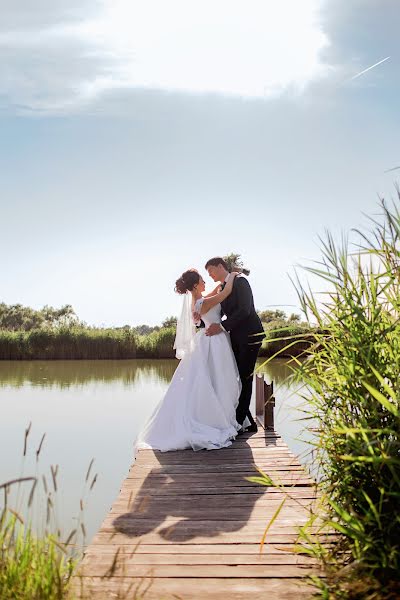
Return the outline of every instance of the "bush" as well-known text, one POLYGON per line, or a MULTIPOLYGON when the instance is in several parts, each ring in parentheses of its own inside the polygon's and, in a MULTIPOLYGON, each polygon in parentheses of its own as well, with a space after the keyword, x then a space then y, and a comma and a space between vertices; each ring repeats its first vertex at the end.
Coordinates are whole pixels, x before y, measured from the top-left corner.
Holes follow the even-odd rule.
POLYGON ((304 353, 310 346, 314 342, 313 327, 305 323, 300 324, 296 322, 290 322, 286 320, 274 320, 264 324, 264 329, 266 336, 262 344, 260 352, 260 356, 266 356, 271 357, 275 355, 284 356, 298 356, 304 353))
POLYGON ((137 353, 137 357, 142 358, 171 358, 175 357, 175 352, 173 348, 176 330, 172 327, 168 328, 164 328, 153 332, 146 336, 140 336, 138 340, 137 353))

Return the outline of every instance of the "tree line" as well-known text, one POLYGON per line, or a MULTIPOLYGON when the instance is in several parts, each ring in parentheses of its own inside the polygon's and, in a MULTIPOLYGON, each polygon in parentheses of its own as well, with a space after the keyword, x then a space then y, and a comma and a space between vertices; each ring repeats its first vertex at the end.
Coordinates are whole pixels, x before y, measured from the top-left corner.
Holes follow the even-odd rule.
MULTIPOLYGON (((93 328, 79 318, 72 306, 69 303, 58 308, 46 305, 40 309, 36 309, 20 304, 7 305, 4 302, 0 304, 0 329, 7 331, 29 331, 37 329, 48 328, 72 327, 93 328)), ((287 316, 284 310, 271 310, 257 311, 262 322, 266 325, 276 322, 284 322, 292 325, 300 323, 300 315, 293 313, 287 316)), ((177 321, 177 316, 169 316, 164 319, 160 325, 152 326, 145 324, 141 324, 136 326, 126 325, 113 328, 117 330, 124 329, 129 329, 134 331, 140 335, 147 335, 164 328, 176 327, 177 321)), ((97 329, 106 329, 103 327, 93 327, 97 329)))

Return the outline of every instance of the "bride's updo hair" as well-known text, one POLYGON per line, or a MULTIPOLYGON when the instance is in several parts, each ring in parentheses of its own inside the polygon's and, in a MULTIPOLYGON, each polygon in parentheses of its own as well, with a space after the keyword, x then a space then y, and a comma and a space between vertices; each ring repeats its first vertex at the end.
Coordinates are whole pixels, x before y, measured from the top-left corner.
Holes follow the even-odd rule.
POLYGON ((179 279, 177 279, 175 286, 175 291, 180 294, 184 294, 188 291, 192 291, 195 285, 199 283, 200 279, 199 273, 194 269, 189 269, 183 273, 179 279))

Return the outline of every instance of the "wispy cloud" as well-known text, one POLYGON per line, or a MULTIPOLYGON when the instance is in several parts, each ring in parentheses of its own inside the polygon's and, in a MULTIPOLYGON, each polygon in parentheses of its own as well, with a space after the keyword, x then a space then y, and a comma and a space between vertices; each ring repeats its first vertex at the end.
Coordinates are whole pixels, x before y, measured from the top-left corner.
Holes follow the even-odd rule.
POLYGON ((45 112, 76 109, 86 106, 105 91, 140 88, 258 97, 275 96, 290 86, 301 90, 308 82, 321 73, 319 54, 328 41, 320 29, 317 18, 320 0, 305 0, 300 4, 292 1, 240 0, 233 4, 228 0, 213 1, 206 0, 200 5, 194 0, 146 0, 105 0, 101 3, 94 0, 71 1, 68 11, 60 0, 41 0, 32 7, 22 10, 9 0, 5 0, 0 36, 3 107, 22 106, 45 112))

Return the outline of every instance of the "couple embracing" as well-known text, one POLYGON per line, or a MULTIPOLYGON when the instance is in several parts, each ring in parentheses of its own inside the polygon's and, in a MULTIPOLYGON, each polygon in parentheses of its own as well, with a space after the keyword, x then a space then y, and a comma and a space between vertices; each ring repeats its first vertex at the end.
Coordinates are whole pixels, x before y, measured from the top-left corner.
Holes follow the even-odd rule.
POLYGON ((255 310, 252 292, 243 269, 235 269, 230 272, 224 258, 216 257, 207 261, 205 267, 210 277, 219 285, 209 294, 204 296, 205 282, 196 269, 189 269, 176 282, 175 291, 184 296, 182 312, 177 324, 177 332, 174 346, 177 356, 181 361, 176 370, 166 393, 139 436, 137 448, 151 448, 163 451, 179 450, 187 448, 212 450, 229 446, 237 435, 245 431, 256 431, 257 427, 249 409, 252 392, 253 371, 264 334, 261 322, 255 310))

